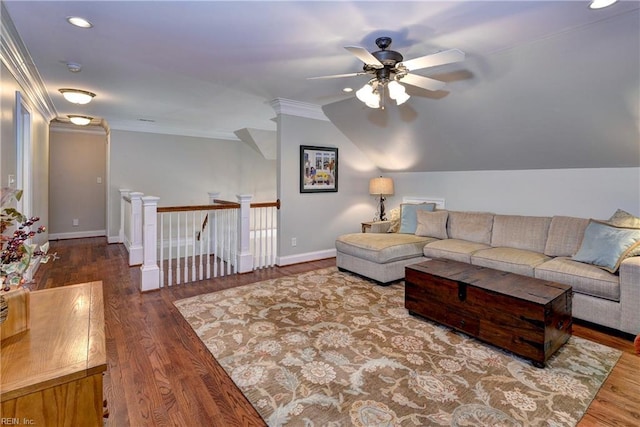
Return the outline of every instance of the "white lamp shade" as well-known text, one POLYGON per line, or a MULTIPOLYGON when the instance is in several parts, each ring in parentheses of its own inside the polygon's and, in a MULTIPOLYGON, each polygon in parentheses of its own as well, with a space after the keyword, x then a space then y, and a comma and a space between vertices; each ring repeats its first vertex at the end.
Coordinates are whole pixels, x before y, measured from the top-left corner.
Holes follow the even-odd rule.
POLYGON ((369 193, 372 195, 394 195, 394 183, 392 178, 386 177, 378 177, 370 179, 369 188, 369 193))
POLYGON ((81 126, 85 126, 89 124, 91 122, 92 118, 92 117, 76 115, 68 115, 69 119, 73 124, 81 126))
POLYGON ((67 101, 77 104, 86 104, 90 102, 96 96, 94 93, 86 91, 75 89, 59 89, 59 90, 67 101))

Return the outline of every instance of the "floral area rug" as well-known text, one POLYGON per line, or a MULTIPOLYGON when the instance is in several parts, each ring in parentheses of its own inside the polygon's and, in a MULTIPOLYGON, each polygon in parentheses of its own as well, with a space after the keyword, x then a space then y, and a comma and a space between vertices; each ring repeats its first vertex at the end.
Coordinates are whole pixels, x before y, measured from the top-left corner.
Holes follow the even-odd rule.
POLYGON ((442 326, 411 316, 404 307, 404 283, 384 287, 333 268, 271 280, 176 301, 175 305, 235 383, 270 426, 526 426, 573 426, 579 421, 619 357, 621 352, 574 336, 549 360, 545 369, 535 368, 530 362, 442 326))

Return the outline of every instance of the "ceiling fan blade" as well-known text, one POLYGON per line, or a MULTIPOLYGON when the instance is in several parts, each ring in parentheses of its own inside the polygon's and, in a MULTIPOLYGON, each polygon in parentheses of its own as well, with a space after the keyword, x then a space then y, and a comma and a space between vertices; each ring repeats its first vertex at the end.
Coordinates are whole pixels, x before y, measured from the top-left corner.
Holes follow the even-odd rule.
POLYGON ((350 73, 344 74, 330 75, 313 77, 309 77, 307 78, 308 80, 321 79, 328 79, 337 78, 350 77, 368 74, 364 72, 358 72, 356 73, 350 73))
POLYGON ((369 65, 377 69, 384 68, 384 65, 374 56, 370 52, 365 49, 361 47, 353 46, 347 46, 344 48, 354 55, 367 65, 369 65))
POLYGON ((465 53, 457 49, 448 50, 425 56, 412 59, 401 63, 409 71, 451 63, 463 61, 465 58, 465 53))
POLYGON ((441 81, 426 77, 412 74, 406 74, 400 81, 400 82, 423 88, 432 91, 437 91, 443 89, 446 85, 446 83, 441 81))

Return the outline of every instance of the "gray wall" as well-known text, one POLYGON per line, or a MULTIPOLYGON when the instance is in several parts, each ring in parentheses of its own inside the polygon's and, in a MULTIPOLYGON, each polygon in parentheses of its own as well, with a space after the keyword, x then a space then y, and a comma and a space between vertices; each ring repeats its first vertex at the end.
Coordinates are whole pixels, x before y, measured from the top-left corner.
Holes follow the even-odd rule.
POLYGON ((71 129, 52 126, 50 136, 50 203, 49 207, 50 219, 49 230, 51 239, 104 236, 106 232, 106 186, 107 140, 106 131, 100 127, 92 126, 92 131, 84 128, 71 129), (78 219, 78 226, 73 226, 73 219, 78 219))
POLYGON ((254 196, 253 201, 276 201, 276 161, 264 159, 262 155, 242 142, 237 141, 112 130, 110 134, 109 173, 109 204, 108 235, 111 242, 116 240, 120 224, 120 210, 119 189, 129 189, 149 195, 160 197, 159 206, 196 205, 208 203, 207 192, 219 190, 221 199, 236 201, 236 194, 250 194, 254 196))
POLYGON ((284 114, 279 114, 277 119, 278 123, 278 156, 279 160, 278 183, 278 193, 283 205, 279 214, 279 264, 284 265, 314 259, 335 256, 335 237, 341 234, 360 230, 360 221, 372 220, 375 209, 375 200, 368 195, 368 183, 370 178, 378 175, 378 171, 370 160, 330 122, 284 114), (338 147, 338 192, 322 193, 299 193, 300 145, 338 147), (293 247, 290 240, 295 237, 298 245, 293 247))
POLYGON ((446 208, 453 210, 464 210, 487 211, 496 213, 545 216, 560 215, 608 219, 618 207, 640 217, 640 168, 600 168, 598 169, 574 169, 495 171, 399 173, 389 174, 394 178, 396 187, 396 196, 388 199, 390 207, 399 205, 403 196, 424 196, 446 198, 446 208))

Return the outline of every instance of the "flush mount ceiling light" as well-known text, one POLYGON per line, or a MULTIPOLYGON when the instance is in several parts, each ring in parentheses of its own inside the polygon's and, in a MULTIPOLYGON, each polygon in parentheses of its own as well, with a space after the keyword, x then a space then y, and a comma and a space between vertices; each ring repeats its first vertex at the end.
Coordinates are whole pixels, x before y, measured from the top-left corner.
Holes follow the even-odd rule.
POLYGON ((76 115, 68 115, 69 120, 74 124, 77 125, 81 126, 85 126, 89 124, 93 118, 88 116, 76 115))
POLYGON ((93 24, 84 18, 75 16, 70 16, 65 19, 69 22, 69 23, 77 27, 82 28, 92 28, 93 24))
POLYGON ((589 6, 592 9, 601 9, 612 5, 618 1, 619 0, 592 0, 589 6))
POLYGON ((86 104, 90 102, 96 95, 94 93, 82 90, 76 89, 64 88, 59 90, 67 101, 77 104, 86 104))

